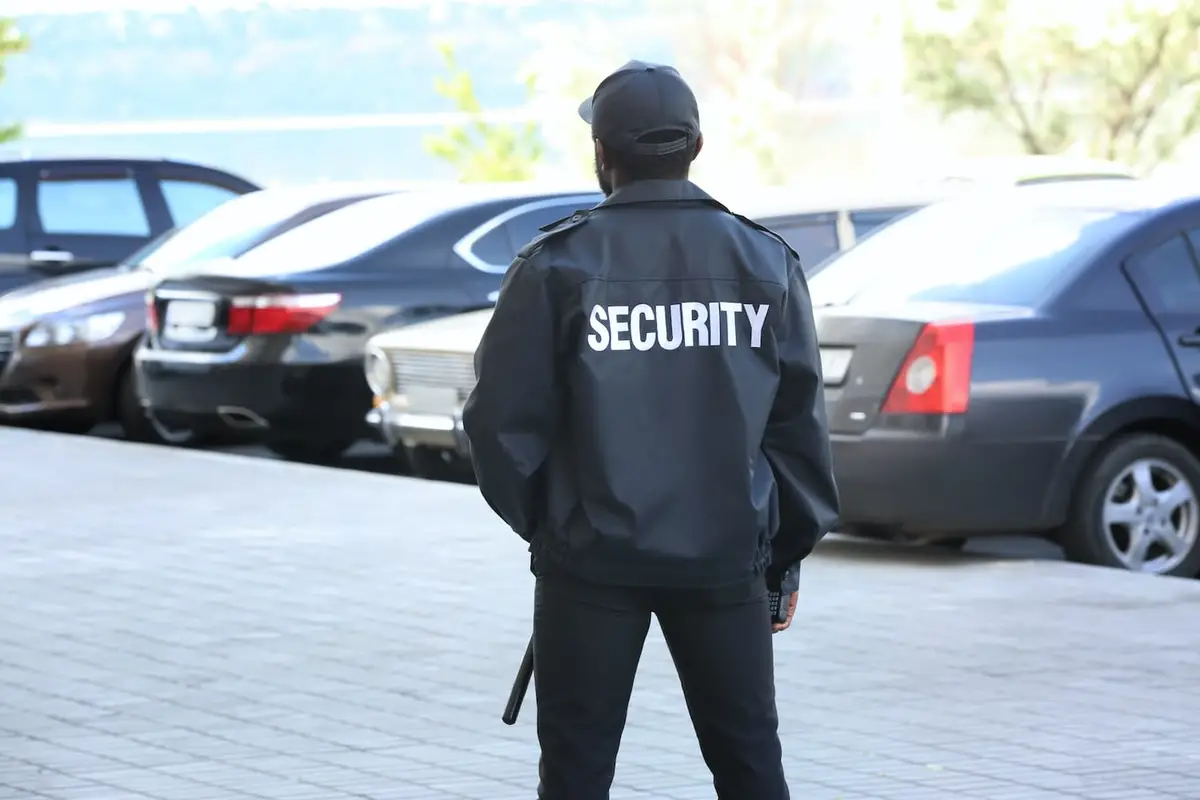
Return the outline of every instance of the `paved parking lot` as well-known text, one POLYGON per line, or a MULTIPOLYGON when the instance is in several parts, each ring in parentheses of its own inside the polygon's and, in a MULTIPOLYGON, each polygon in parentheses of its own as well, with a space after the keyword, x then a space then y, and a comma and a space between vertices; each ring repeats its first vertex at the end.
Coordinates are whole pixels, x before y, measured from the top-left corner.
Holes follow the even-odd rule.
MULTIPOLYGON (((471 487, 229 456, 0 429, 0 798, 219 800, 531 798, 536 757, 530 706, 514 729, 497 719, 528 634, 531 579, 522 545, 496 522, 471 487)), ((776 640, 781 711, 793 797, 808 800, 993 800, 1190 798, 1200 797, 1200 624, 1200 584, 1031 560, 965 557, 834 540, 806 569, 800 622, 776 640)), ((639 677, 613 798, 712 798, 664 647, 654 640, 639 677)))

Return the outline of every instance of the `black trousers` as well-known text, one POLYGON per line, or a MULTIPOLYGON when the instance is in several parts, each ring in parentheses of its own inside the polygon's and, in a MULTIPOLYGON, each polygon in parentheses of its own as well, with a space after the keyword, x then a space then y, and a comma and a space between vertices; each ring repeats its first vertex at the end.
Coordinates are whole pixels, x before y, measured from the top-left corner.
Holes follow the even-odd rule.
POLYGON ((762 580, 718 590, 664 590, 598 586, 558 573, 537 578, 535 593, 534 638, 537 728, 541 749, 539 800, 608 800, 635 676, 652 615, 656 616, 679 675, 689 713, 719 800, 790 800, 782 766, 774 685, 772 633, 766 589, 762 580))

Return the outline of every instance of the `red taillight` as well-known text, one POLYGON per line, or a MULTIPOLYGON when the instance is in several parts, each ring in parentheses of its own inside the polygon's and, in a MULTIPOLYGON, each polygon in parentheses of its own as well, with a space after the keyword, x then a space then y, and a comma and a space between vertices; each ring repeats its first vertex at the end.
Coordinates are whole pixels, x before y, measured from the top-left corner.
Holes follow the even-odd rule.
POLYGON ((889 414, 959 414, 968 411, 974 338, 974 325, 970 322, 949 323, 928 323, 922 330, 900 369, 882 407, 882 412, 889 414))
POLYGON ((147 324, 148 330, 153 333, 157 333, 159 328, 159 321, 155 296, 152 292, 148 292, 145 297, 145 305, 147 324))
POLYGON ((295 334, 307 331, 331 313, 341 302, 341 295, 336 293, 300 295, 270 295, 234 298, 231 302, 226 328, 228 335, 237 336, 281 334, 295 334))

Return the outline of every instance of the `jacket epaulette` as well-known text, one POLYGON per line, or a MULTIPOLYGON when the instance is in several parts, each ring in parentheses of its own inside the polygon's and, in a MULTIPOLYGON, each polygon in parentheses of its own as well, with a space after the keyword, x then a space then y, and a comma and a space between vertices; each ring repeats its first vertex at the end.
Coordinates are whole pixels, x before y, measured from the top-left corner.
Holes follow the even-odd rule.
POLYGON ((733 212, 728 212, 733 216, 743 223, 768 235, 782 244, 790 254, 799 261, 799 256, 791 246, 781 235, 767 227, 749 218, 733 212))
POLYGON ((590 215, 590 211, 577 211, 571 215, 560 219, 539 228, 542 232, 520 250, 517 255, 518 258, 527 258, 537 252, 545 241, 574 229, 585 223, 590 215))

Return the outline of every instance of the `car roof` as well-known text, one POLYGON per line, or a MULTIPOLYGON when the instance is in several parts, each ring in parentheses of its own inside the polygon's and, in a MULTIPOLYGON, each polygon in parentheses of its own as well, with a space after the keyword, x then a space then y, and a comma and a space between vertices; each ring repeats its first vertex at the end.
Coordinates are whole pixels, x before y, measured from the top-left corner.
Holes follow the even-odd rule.
POLYGON ((210 164, 180 159, 160 157, 107 155, 103 156, 78 156, 66 154, 54 155, 39 154, 6 148, 0 148, 0 163, 24 163, 36 165, 52 165, 58 163, 106 165, 126 165, 130 164, 147 165, 164 165, 203 169, 226 172, 224 168, 210 164))
POLYGON ((1101 179, 1058 182, 1000 188, 986 190, 982 197, 1046 207, 1075 208, 1102 211, 1125 212, 1149 212, 1162 210, 1200 200, 1200 192, 1194 184, 1170 179, 1107 180, 1101 179))
POLYGON ((859 210, 909 208, 924 206, 964 191, 964 187, 914 183, 878 184, 856 184, 839 183, 827 185, 811 184, 791 186, 756 187, 717 198, 735 212, 754 219, 768 219, 796 215, 815 214, 859 210))

